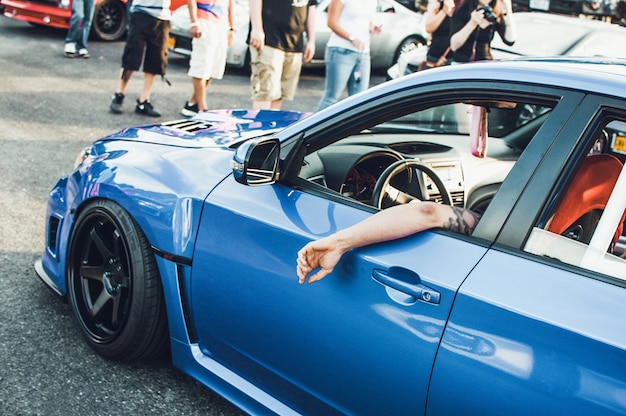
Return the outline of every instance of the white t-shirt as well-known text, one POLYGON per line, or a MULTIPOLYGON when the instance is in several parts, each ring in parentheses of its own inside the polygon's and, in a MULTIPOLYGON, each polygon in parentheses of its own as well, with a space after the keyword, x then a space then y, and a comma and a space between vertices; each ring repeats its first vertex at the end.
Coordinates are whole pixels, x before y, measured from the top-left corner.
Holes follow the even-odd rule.
MULTIPOLYGON (((339 18, 339 25, 354 37, 363 41, 365 45, 364 52, 368 52, 370 43, 370 23, 374 22, 377 8, 377 0, 340 0, 343 4, 343 8, 340 13, 339 18)), ((327 46, 344 48, 359 51, 348 39, 343 38, 332 32, 327 44, 327 46)))

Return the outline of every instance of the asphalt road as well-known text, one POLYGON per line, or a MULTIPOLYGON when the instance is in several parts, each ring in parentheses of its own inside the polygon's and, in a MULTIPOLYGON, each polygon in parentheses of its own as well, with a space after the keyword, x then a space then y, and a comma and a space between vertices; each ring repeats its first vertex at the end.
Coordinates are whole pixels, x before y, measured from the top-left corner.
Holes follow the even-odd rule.
MULTIPOLYGON (((91 59, 67 59, 62 54, 65 31, 32 26, 0 15, 0 182, 0 415, 194 415, 240 415, 239 411, 225 400, 175 369, 168 360, 154 363, 120 364, 102 359, 84 344, 68 305, 61 302, 35 275, 32 265, 44 249, 45 207, 47 194, 59 177, 69 172, 79 151, 93 140, 128 126, 150 123, 155 120, 134 114, 134 100, 138 97, 142 80, 141 72, 134 75, 127 91, 126 112, 121 115, 111 114, 107 108, 118 81, 122 42, 111 43, 90 41, 91 59)), ((171 55, 167 77, 172 85, 157 81, 151 98, 155 108, 162 112, 164 120, 180 118, 179 111, 191 92, 191 82, 186 74, 188 60, 171 55)), ((212 108, 248 108, 250 104, 248 75, 244 71, 228 70, 225 78, 214 82, 210 87, 209 104, 212 108)), ((284 109, 314 111, 323 89, 323 72, 307 70, 302 75, 296 101, 284 103, 284 109)))

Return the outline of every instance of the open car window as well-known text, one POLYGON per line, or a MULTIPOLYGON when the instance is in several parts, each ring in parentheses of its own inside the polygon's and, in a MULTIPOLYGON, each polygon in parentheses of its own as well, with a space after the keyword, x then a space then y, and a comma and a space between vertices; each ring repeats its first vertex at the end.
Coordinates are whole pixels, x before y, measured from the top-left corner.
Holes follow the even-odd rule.
POLYGON ((480 214, 484 213, 494 195, 523 152, 545 122, 556 103, 548 100, 538 101, 523 99, 515 100, 508 94, 506 99, 490 98, 477 99, 459 97, 456 101, 438 102, 428 106, 421 102, 390 112, 387 116, 364 120, 358 129, 346 122, 345 130, 334 130, 332 137, 325 135, 321 146, 311 145, 312 150, 306 155, 299 176, 353 201, 380 209, 417 199, 445 202, 444 196, 449 193, 453 205, 470 209, 480 214), (386 177, 391 166, 405 161, 424 164, 440 179, 445 189, 440 191, 436 178, 413 165, 395 172, 391 178, 386 177), (477 141, 477 128, 484 126, 483 142, 477 141))

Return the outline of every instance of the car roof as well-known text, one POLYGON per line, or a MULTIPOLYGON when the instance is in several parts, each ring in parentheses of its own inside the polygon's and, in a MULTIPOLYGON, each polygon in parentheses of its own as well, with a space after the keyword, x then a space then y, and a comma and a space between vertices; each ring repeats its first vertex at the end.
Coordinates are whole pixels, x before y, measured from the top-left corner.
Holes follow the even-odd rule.
POLYGON ((500 61, 484 61, 438 68, 436 73, 428 73, 433 71, 426 71, 402 78, 397 81, 413 85, 418 78, 421 82, 427 82, 431 79, 440 83, 447 80, 470 79, 498 80, 551 86, 623 97, 626 92, 626 60, 619 59, 589 58, 550 57, 546 58, 523 58, 500 61))
MULTIPOLYGON (((498 61, 484 61, 453 65, 418 72, 376 85, 363 92, 345 99, 330 107, 319 111, 313 116, 300 121, 296 126, 289 126, 279 134, 282 138, 292 137, 299 132, 312 128, 330 113, 345 115, 349 111, 362 108, 365 102, 376 101, 397 95, 406 96, 405 92, 420 87, 436 86, 442 88, 448 87, 457 91, 461 82, 484 81, 486 85, 495 85, 503 83, 536 85, 545 87, 591 93, 622 99, 626 96, 626 60, 615 59, 555 57, 557 58, 520 58, 498 61)), ((532 88, 522 89, 532 94, 538 92, 532 88)))

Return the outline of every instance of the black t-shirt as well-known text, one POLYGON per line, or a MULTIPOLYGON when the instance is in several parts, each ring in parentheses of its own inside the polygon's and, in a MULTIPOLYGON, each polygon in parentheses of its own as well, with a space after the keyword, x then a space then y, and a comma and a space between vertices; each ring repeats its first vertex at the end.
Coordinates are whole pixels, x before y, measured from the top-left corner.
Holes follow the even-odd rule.
MULTIPOLYGON (((431 43, 428 52, 428 59, 434 62, 442 56, 450 45, 450 27, 451 17, 446 16, 431 36, 431 43)), ((449 59, 453 56, 450 50, 446 56, 449 59)), ((439 11, 443 6, 443 2, 439 0, 439 11)))
POLYGON ((304 52, 304 43, 303 34, 306 28, 306 25, 309 6, 316 6, 317 0, 263 0, 262 11, 263 28, 265 33, 265 45, 272 47, 288 52, 304 52))
MULTIPOLYGON (((506 29, 504 20, 500 19, 485 29, 476 28, 468 38, 464 45, 454 52, 454 61, 459 62, 464 62, 486 60, 492 59, 490 44, 496 30, 505 43, 509 43, 504 38, 504 33, 506 29)), ((477 8, 479 2, 472 0, 466 0, 455 12, 451 19, 450 28, 450 36, 462 29, 471 18, 471 12, 477 8)))

